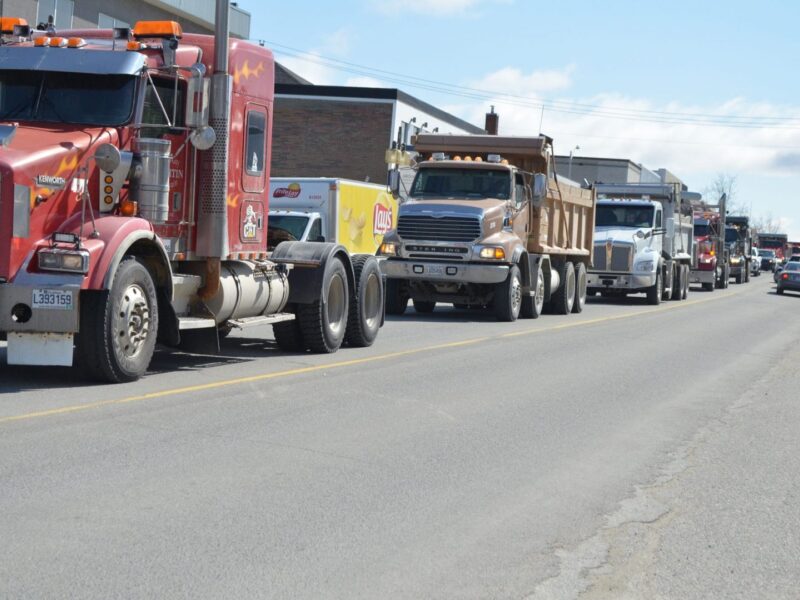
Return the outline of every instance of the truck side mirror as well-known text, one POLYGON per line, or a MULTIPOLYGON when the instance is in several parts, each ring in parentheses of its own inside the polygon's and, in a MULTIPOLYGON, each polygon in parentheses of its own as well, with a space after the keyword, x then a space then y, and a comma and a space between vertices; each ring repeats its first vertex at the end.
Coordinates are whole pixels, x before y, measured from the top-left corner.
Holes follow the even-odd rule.
POLYGON ((533 175, 532 198, 532 205, 536 208, 540 208, 546 199, 547 189, 547 176, 541 173, 537 173, 533 175))
POLYGON ((209 79, 205 78, 206 68, 202 63, 197 63, 190 68, 191 76, 188 81, 187 86, 187 91, 185 117, 185 126, 191 128, 201 128, 208 125, 209 115, 209 79))
POLYGON ((388 176, 388 187, 394 197, 399 196, 400 188, 400 173, 397 169, 389 171, 388 176))

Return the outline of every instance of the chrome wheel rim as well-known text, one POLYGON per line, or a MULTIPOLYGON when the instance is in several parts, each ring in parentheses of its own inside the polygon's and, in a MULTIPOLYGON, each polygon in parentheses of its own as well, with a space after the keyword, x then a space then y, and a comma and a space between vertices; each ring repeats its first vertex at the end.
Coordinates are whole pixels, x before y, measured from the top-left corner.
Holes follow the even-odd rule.
POLYGON ((537 280, 535 292, 534 302, 536 306, 536 310, 537 314, 540 314, 542 310, 544 302, 545 290, 545 285, 543 276, 540 270, 537 274, 537 280))
POLYGON ((519 277, 514 276, 512 279, 510 294, 511 308, 514 315, 518 314, 521 308, 522 296, 521 282, 519 277))
POLYGON ((329 328, 334 335, 338 335, 345 327, 347 302, 346 289, 346 284, 341 275, 337 273, 332 277, 328 291, 328 298, 326 306, 326 311, 329 328))
POLYGON ((365 283, 364 308, 364 316, 367 327, 371 329, 375 327, 379 321, 381 310, 381 291, 380 280, 376 274, 372 272, 365 283))
POLYGON ((116 328, 118 345, 121 352, 125 357, 131 359, 139 355, 146 343, 150 333, 150 306, 146 295, 142 287, 137 284, 130 284, 122 294, 118 316, 118 327, 116 328))

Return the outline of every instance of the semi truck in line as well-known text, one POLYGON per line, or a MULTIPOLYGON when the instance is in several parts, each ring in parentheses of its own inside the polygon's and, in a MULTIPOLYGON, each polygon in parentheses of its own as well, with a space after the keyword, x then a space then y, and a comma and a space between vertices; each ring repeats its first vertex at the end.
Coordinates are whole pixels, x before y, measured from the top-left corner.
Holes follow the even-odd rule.
POLYGON ((353 257, 337 242, 284 242, 267 254, 269 165, 274 101, 274 63, 271 51, 243 40, 228 40, 228 1, 216 0, 216 35, 183 34, 178 22, 141 20, 131 29, 32 32, 23 19, 1 19, 0 74, 0 331, 7 339, 7 359, 10 364, 70 366, 75 358, 93 378, 113 382, 133 381, 144 374, 151 360, 156 342, 193 349, 219 348, 219 336, 234 327, 271 323, 278 346, 285 350, 335 352, 342 344, 369 345, 378 333, 380 315, 367 313, 367 290, 383 290, 376 258, 366 255, 353 257))
POLYGON ((781 233, 763 233, 759 232, 758 236, 759 240, 759 248, 763 250, 771 250, 775 252, 776 262, 778 266, 783 265, 790 255, 788 248, 788 235, 781 233))
POLYGON ((725 240, 728 250, 730 269, 730 277, 734 278, 737 284, 749 282, 751 269, 750 262, 752 258, 752 235, 748 216, 734 216, 726 215, 725 240))
POLYGON ((726 195, 722 196, 717 204, 706 203, 698 193, 693 199, 695 251, 690 276, 690 283, 700 283, 703 289, 707 291, 713 291, 718 288, 727 288, 730 276, 730 266, 728 260, 728 248, 725 242, 726 204, 726 195))
POLYGON ((338 178, 271 178, 270 197, 268 240, 268 248, 273 248, 283 241, 329 241, 342 245, 352 254, 375 254, 387 232, 395 227, 397 219, 397 201, 386 186, 338 178))
POLYGON ((382 272, 386 275, 386 313, 403 315, 410 299, 418 313, 432 312, 437 302, 453 303, 456 307, 491 307, 497 319, 503 321, 538 317, 545 306, 559 315, 583 310, 586 297, 586 276, 594 228, 595 192, 558 180, 553 163, 552 139, 546 136, 528 137, 421 134, 415 139, 414 150, 421 154, 408 199, 400 206, 397 228, 387 233, 380 248, 382 272))
POLYGON ((593 265, 588 274, 589 293, 611 296, 623 296, 634 293, 645 293, 649 304, 655 305, 666 299, 680 300, 687 299, 694 243, 691 205, 682 195, 680 184, 664 183, 629 183, 625 184, 595 184, 598 200, 593 252, 593 265))

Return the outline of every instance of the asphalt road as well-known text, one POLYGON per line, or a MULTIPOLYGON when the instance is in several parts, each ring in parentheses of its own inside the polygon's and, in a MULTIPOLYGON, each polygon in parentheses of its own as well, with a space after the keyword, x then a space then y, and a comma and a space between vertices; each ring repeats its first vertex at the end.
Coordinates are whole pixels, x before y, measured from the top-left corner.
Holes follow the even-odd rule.
POLYGON ((264 598, 794 598, 800 586, 800 459, 797 450, 800 295, 777 296, 767 276, 722 291, 690 293, 689 300, 648 307, 643 300, 591 301, 582 314, 504 324, 476 311, 441 310, 389 320, 372 349, 344 349, 330 356, 281 354, 267 328, 227 339, 222 357, 208 357, 159 351, 149 376, 131 385, 87 385, 66 369, 0 367, 0 596, 15 598, 136 598, 163 597, 264 598))

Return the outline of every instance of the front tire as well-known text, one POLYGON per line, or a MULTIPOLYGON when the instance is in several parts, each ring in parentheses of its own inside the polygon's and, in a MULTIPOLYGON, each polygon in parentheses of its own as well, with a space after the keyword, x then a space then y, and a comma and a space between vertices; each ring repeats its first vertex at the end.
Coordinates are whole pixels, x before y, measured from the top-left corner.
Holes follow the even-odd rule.
POLYGON ((386 279, 385 295, 386 311, 387 315, 399 316, 404 314, 407 308, 409 297, 403 290, 402 281, 397 279, 386 279))
POLYGON ((522 302, 522 283, 520 270, 517 265, 512 265, 509 271, 506 281, 496 285, 493 303, 494 310, 496 318, 500 321, 509 322, 516 321, 520 313, 522 302))
POLYGON ((661 303, 663 292, 663 285, 661 273, 661 268, 658 268, 656 275, 656 283, 647 290, 647 303, 651 305, 658 305, 661 303))
POLYGON ((371 346, 378 334, 381 324, 381 318, 383 313, 384 293, 380 270, 376 259, 370 255, 357 255, 352 257, 355 285, 355 289, 351 299, 345 339, 350 346, 359 347, 366 347, 371 346))
POLYGON ((146 371, 153 356, 158 329, 158 310, 156 290, 151 275, 145 266, 134 257, 128 257, 119 264, 109 292, 87 292, 81 303, 81 327, 76 346, 79 360, 92 378, 113 383, 131 382, 140 378, 146 371))

